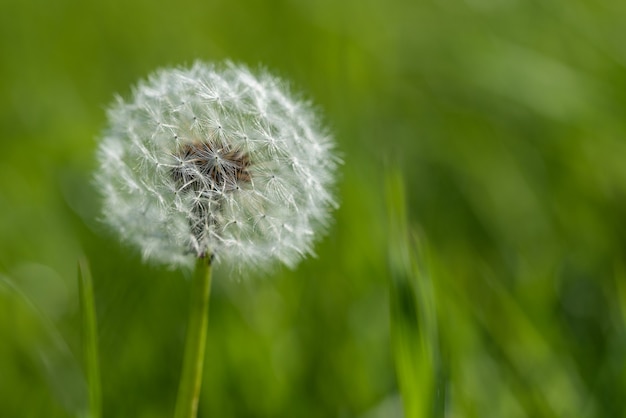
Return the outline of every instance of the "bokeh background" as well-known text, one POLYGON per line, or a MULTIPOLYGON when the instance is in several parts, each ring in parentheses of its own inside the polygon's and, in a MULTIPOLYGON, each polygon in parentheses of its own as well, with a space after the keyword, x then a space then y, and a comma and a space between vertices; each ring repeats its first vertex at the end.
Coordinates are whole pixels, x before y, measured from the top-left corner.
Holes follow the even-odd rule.
POLYGON ((127 97, 133 84, 158 67, 227 59, 265 67, 287 79, 323 110, 345 160, 338 189, 341 204, 332 230, 317 246, 318 257, 306 260, 294 271, 280 270, 270 277, 241 281, 218 274, 214 277, 204 384, 200 406, 200 417, 401 417, 407 398, 445 417, 626 417, 626 266, 626 24, 626 2, 615 0, 398 0, 154 1, 2 0, 0 20, 0 417, 83 417, 87 403, 76 274, 77 259, 87 256, 95 281, 104 417, 171 417, 182 356, 189 282, 183 273, 142 264, 137 252, 122 245, 99 221, 98 195, 91 182, 97 138, 105 123, 105 109, 116 93, 127 97), (394 348, 394 298, 404 293, 414 310, 418 345, 426 348, 421 367, 404 367, 394 348), (410 287, 392 287, 395 251, 407 251, 421 272, 410 287), (413 373, 429 390, 405 390, 396 377, 413 373))

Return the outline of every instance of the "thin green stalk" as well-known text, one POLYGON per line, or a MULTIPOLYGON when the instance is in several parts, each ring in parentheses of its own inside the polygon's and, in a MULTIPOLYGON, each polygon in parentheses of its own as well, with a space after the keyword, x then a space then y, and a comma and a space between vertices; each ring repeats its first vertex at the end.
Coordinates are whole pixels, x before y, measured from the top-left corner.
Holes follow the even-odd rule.
POLYGON ((403 178, 399 172, 393 172, 387 175, 387 198, 389 218, 389 266, 390 276, 389 289, 390 299, 391 339, 399 390, 402 396, 405 418, 436 418, 445 416, 445 386, 439 349, 434 292, 428 270, 428 262, 418 249, 416 242, 412 242, 406 206, 403 178))
POLYGON ((201 386, 208 320, 208 312, 211 281, 211 274, 210 257, 199 258, 196 264, 191 291, 190 312, 188 324, 183 366, 175 410, 175 418, 196 418, 201 386))
POLYGON ((78 266, 78 274, 79 296, 82 320, 82 338, 85 361, 85 367, 89 393, 89 406, 90 418, 100 418, 102 414, 101 411, 101 391, 98 349, 97 327, 92 279, 88 263, 86 259, 80 259, 78 266))

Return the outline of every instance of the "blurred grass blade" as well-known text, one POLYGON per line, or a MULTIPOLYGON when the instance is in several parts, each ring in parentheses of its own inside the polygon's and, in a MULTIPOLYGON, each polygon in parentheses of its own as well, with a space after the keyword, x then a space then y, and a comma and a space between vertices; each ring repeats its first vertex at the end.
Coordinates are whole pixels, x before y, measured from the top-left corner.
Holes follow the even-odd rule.
POLYGON ((622 260, 617 260, 614 264, 614 277, 616 290, 617 302, 621 316, 621 324, 626 330, 626 267, 622 260))
POLYGON ((443 395, 438 392, 440 367, 439 362, 437 325, 432 284, 416 248, 413 244, 407 223, 406 207, 402 177, 399 173, 392 173, 387 176, 387 207, 389 219, 389 234, 388 259, 390 276, 391 339, 399 387, 403 398, 404 414, 407 418, 427 418, 444 416, 443 395))
POLYGON ((92 277, 87 260, 83 258, 79 260, 78 269, 78 274, 79 294, 82 322, 82 336, 85 367, 89 391, 89 409, 91 418, 101 418, 101 394, 97 327, 92 277))
POLYGON ((24 290, 22 283, 0 273, 0 330, 7 330, 7 325, 11 324, 10 335, 1 334, 0 350, 2 354, 0 365, 0 417, 56 416, 50 411, 60 405, 64 412, 62 416, 87 417, 87 390, 81 366, 57 325, 24 290), (20 386, 24 389, 28 388, 28 405, 26 405, 20 391, 20 386), (16 381, 14 376, 31 377, 25 382, 16 381), (34 375, 24 368, 25 363, 33 366, 34 375), (15 349, 15 354, 11 354, 11 346, 15 349), (47 415, 40 412, 47 411, 47 415), (45 391, 46 386, 50 391, 45 391))

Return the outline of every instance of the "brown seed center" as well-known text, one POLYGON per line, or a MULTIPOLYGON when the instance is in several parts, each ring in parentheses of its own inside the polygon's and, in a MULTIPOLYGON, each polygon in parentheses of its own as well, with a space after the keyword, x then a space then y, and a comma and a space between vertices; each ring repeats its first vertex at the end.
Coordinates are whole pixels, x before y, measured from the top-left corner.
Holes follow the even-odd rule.
MULTIPOLYGON (((170 171, 178 192, 193 193, 202 196, 218 196, 223 193, 238 190, 242 184, 252 182, 249 170, 250 162, 248 155, 241 150, 223 144, 207 143, 198 141, 179 146, 175 156, 179 164, 170 171)), ((201 244, 206 237, 210 227, 216 224, 216 214, 219 210, 224 200, 218 197, 217 200, 198 199, 193 205, 189 220, 190 228, 196 243, 191 246, 197 253, 198 257, 204 257, 206 253, 201 244)))
POLYGON ((212 192, 225 192, 239 189, 240 184, 251 181, 249 170, 250 162, 249 157, 242 151, 223 144, 218 145, 202 142, 193 142, 181 146, 176 154, 181 164, 172 170, 172 175, 179 191, 212 192))

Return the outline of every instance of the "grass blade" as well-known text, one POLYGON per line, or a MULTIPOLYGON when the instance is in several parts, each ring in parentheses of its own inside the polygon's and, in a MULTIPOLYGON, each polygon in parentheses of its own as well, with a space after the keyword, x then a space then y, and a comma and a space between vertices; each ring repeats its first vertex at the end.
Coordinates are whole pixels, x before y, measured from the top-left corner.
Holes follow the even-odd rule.
POLYGON ((438 393, 441 366, 439 358, 437 325, 434 296, 432 285, 407 224, 406 207, 402 177, 397 172, 387 177, 387 200, 389 219, 389 241, 388 254, 390 277, 391 339, 399 388, 402 395, 405 417, 416 418, 429 418, 443 416, 444 412, 442 393, 438 393))
POLYGON ((102 414, 100 373, 99 364, 97 325, 95 307, 92 277, 87 260, 83 258, 79 261, 78 268, 78 278, 80 307, 82 319, 82 338, 84 355, 85 367, 89 393, 89 409, 91 418, 101 418, 102 414))

